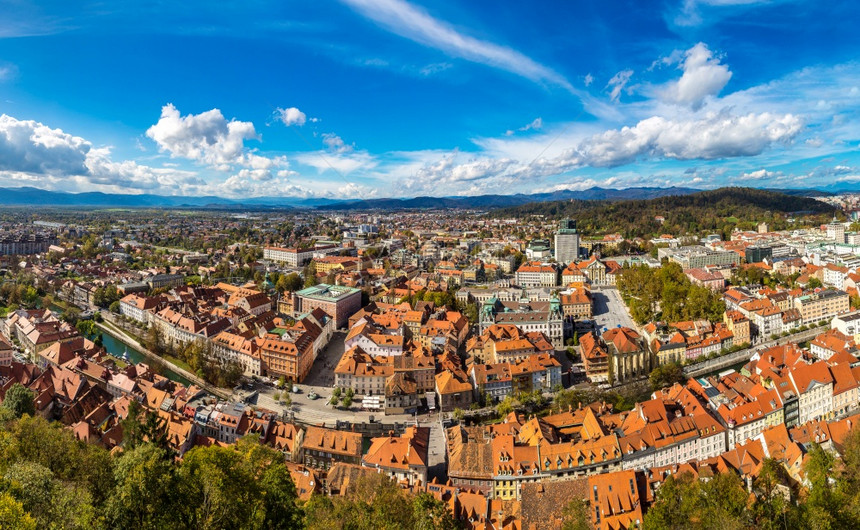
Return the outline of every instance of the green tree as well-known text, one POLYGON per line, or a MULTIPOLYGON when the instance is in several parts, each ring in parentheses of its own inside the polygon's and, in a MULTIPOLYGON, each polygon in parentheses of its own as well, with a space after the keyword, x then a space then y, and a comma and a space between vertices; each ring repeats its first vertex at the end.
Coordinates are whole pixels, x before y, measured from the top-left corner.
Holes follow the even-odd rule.
POLYGON ((831 487, 831 483, 835 475, 834 468, 835 460, 832 454, 822 449, 818 444, 814 442, 809 449, 808 456, 804 469, 809 485, 809 492, 804 506, 806 519, 809 525, 814 528, 846 528, 851 526, 848 521, 843 520, 841 509, 842 505, 841 492, 831 487))
POLYGON ((78 483, 66 483, 56 480, 52 471, 39 464, 25 461, 14 463, 3 477, 10 483, 9 491, 22 503, 24 507, 34 518, 40 528, 71 529, 88 529, 94 527, 97 518, 92 503, 91 496, 85 487, 78 483))
POLYGON ((591 530, 592 527, 590 514, 588 510, 588 504, 585 500, 575 498, 568 503, 565 507, 562 514, 563 519, 562 530, 591 530))
POLYGON ((132 400, 129 405, 126 417, 120 423, 123 429, 123 444, 125 449, 133 449, 146 442, 154 445, 164 450, 166 454, 170 454, 167 429, 166 423, 153 411, 146 411, 137 401, 132 400))
POLYGON ((678 362, 670 362, 659 366, 652 371, 649 375, 649 384, 653 390, 659 390, 663 388, 672 386, 676 383, 682 383, 687 380, 682 367, 678 362))
POLYGON ((752 508, 753 520, 756 527, 765 530, 775 530, 787 527, 787 521, 791 507, 778 487, 790 484, 785 468, 777 461, 771 458, 767 458, 762 463, 761 469, 753 484, 753 492, 757 498, 752 508))
POLYGON ((662 483, 657 491, 655 501, 645 515, 643 525, 643 530, 685 530, 690 527, 692 517, 690 501, 694 496, 692 493, 694 489, 693 478, 688 472, 677 476, 672 474, 662 483))
POLYGON ((0 528, 13 530, 36 530, 37 527, 36 522, 30 514, 25 511, 21 503, 19 502, 6 491, 0 494, 0 528))
POLYGON ((509 414, 514 410, 514 399, 512 396, 508 395, 501 401, 496 405, 496 412, 499 417, 503 417, 509 414))
POLYGON ((250 436, 242 439, 233 447, 225 448, 216 446, 193 449, 186 454, 179 472, 182 482, 187 486, 185 499, 192 507, 191 527, 203 529, 238 528, 296 528, 301 526, 301 511, 296 504, 296 491, 282 454, 260 444, 258 436, 250 436))
POLYGON ((470 303, 465 306, 463 313, 468 320, 470 324, 477 324, 479 319, 479 309, 477 304, 473 303, 470 303))
POLYGON ((417 530, 454 530, 460 528, 460 526, 446 506, 428 493, 422 492, 415 496, 411 503, 412 507, 413 521, 413 527, 417 530))
POLYGON ((460 527, 443 505, 427 494, 410 495, 381 473, 362 477, 350 485, 345 496, 332 498, 315 496, 305 505, 306 527, 310 530, 327 530, 331 528, 370 529, 395 529, 448 530, 460 527))
POLYGON ((34 400, 35 396, 33 392, 19 383, 14 383, 6 393, 2 406, 10 411, 16 418, 20 418, 25 414, 32 416, 35 414, 35 407, 34 400))
POLYGON ((121 528, 159 529, 166 528, 192 527, 187 510, 193 509, 192 499, 185 497, 183 484, 177 478, 176 469, 165 451, 151 444, 145 443, 125 453, 118 460, 115 473, 117 485, 105 508, 106 519, 112 527, 121 528))
POLYGON ((294 272, 289 274, 281 276, 278 280, 276 286, 277 290, 281 292, 294 292, 300 290, 303 286, 303 282, 301 278, 297 273, 294 272))
POLYGON ((282 456, 273 451, 269 450, 272 455, 262 474, 259 484, 263 494, 263 508, 265 512, 265 518, 261 527, 267 529, 285 529, 301 528, 303 524, 303 513, 297 504, 297 495, 294 483, 288 469, 281 461, 282 456))
POLYGON ((317 272, 317 268, 315 262, 311 260, 305 267, 303 271, 304 281, 304 287, 311 287, 317 285, 318 281, 316 276, 317 272))

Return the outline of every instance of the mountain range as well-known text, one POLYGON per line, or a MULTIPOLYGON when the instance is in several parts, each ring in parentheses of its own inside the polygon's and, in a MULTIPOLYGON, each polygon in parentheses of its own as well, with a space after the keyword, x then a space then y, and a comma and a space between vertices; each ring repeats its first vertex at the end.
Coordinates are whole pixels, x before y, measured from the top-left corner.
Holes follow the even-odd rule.
MULTIPOLYGON (((583 190, 562 190, 546 193, 505 195, 491 195, 440 197, 388 198, 361 200, 350 199, 342 200, 322 198, 272 197, 256 197, 240 199, 231 199, 214 196, 168 196, 149 194, 130 195, 96 192, 74 193, 44 190, 32 187, 0 188, 0 205, 7 206, 109 207, 155 208, 269 209, 306 208, 323 210, 408 209, 450 208, 457 209, 490 209, 515 206, 536 202, 545 202, 577 199, 582 200, 610 200, 649 199, 667 196, 689 195, 703 190, 684 187, 659 188, 655 187, 641 187, 618 189, 594 187, 583 190)), ((789 194, 815 197, 831 195, 828 191, 812 189, 791 189, 787 190, 773 190, 789 194)))

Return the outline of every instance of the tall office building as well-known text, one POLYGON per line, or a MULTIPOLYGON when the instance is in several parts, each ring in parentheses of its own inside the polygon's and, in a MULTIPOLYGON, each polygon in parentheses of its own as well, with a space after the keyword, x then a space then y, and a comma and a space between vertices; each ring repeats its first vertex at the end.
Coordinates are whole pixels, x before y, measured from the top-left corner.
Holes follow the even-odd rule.
POLYGON ((827 238, 833 240, 838 243, 845 243, 845 226, 837 221, 835 217, 830 224, 826 225, 826 234, 827 238))
POLYGON ((576 220, 565 219, 560 222, 559 229, 555 234, 554 247, 554 255, 556 262, 568 264, 577 260, 579 256, 580 238, 576 226, 576 220))

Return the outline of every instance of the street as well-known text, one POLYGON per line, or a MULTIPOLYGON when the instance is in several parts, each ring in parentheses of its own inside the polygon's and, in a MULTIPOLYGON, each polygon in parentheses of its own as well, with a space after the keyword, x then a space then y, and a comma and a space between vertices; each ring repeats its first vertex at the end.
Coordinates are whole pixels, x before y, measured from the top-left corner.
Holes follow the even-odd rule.
POLYGON ((602 333, 606 329, 610 329, 622 326, 637 329, 636 325, 630 316, 627 308, 622 299, 620 294, 616 288, 603 288, 601 289, 596 289, 592 292, 593 304, 593 318, 597 325, 597 332, 602 333))

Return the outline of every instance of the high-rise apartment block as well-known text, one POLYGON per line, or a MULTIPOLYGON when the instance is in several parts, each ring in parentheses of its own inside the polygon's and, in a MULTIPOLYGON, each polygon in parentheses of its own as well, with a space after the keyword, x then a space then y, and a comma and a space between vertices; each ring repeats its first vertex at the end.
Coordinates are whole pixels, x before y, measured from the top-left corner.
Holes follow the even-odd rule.
POLYGON ((565 219, 560 222, 559 230, 555 233, 554 248, 554 257, 557 262, 562 263, 570 263, 576 261, 579 256, 580 236, 576 227, 576 220, 565 219))

